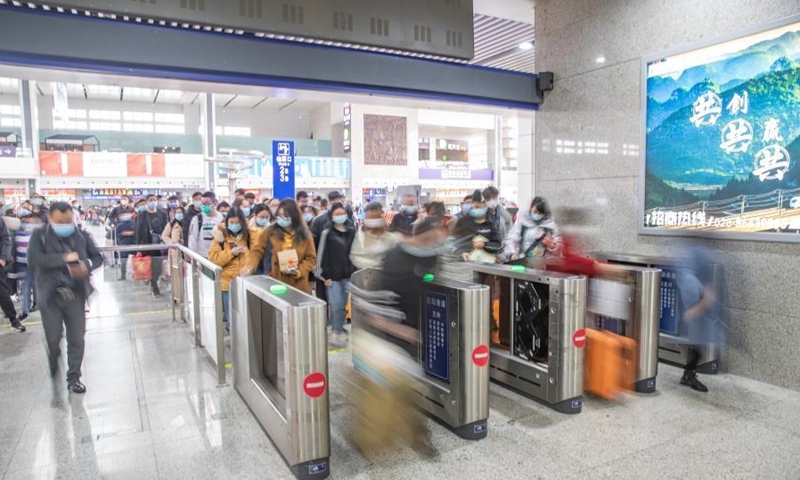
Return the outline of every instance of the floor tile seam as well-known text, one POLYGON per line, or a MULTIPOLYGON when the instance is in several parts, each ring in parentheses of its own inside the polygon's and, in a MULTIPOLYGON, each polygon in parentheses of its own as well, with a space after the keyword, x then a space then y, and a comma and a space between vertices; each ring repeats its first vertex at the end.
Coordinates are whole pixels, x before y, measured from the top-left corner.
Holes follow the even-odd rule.
POLYGON ((149 414, 147 406, 141 373, 141 367, 138 355, 138 350, 136 344, 136 333, 132 328, 129 332, 129 338, 131 346, 131 352, 133 365, 134 381, 136 389, 142 431, 152 431, 152 427, 150 423, 149 414))

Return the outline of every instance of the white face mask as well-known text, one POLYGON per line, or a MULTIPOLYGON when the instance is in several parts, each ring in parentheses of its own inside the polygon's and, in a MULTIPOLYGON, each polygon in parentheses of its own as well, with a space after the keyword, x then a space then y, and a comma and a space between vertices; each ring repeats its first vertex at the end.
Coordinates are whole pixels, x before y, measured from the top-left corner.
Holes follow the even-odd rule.
POLYGON ((371 229, 377 229, 384 228, 386 225, 384 218, 376 218, 372 219, 364 219, 364 227, 371 229))
POLYGON ((498 204, 499 203, 495 200, 491 200, 487 202, 487 204, 488 208, 493 209, 497 208, 498 204))

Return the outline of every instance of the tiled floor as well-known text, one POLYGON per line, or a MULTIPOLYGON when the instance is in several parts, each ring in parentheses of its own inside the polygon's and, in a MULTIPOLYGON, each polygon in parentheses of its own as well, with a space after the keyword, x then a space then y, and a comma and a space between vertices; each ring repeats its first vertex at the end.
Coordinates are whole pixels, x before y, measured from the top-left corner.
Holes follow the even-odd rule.
MULTIPOLYGON (((84 396, 68 395, 60 381, 54 388, 47 374, 42 332, 36 315, 32 316, 27 333, 19 334, 0 327, 0 475, 7 479, 45 478, 216 479, 261 479, 290 478, 289 470, 232 386, 217 387, 214 367, 205 353, 192 347, 186 326, 172 323, 168 305, 147 296, 144 287, 120 282, 103 282, 99 274, 88 327, 84 377, 89 392, 84 396)), ((588 398, 582 415, 564 416, 493 384, 488 438, 475 443, 459 439, 435 422, 429 422, 438 456, 427 461, 407 447, 390 453, 371 463, 357 453, 350 439, 355 411, 347 396, 347 377, 353 374, 347 353, 331 353, 332 479, 423 479, 436 478, 571 479, 642 478, 799 479, 800 471, 800 393, 728 375, 703 377, 712 391, 704 395, 677 385, 680 371, 661 365, 658 392, 652 395, 629 395, 617 404, 588 398)))

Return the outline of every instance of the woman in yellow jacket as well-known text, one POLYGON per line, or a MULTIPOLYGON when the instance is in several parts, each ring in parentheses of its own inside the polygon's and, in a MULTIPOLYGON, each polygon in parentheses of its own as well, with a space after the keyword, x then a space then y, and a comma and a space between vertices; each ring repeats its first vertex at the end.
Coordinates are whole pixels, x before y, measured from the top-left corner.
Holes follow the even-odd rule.
POLYGON ((212 243, 208 253, 209 260, 222 268, 221 281, 224 319, 226 331, 229 331, 230 307, 230 298, 229 291, 231 282, 240 274, 245 265, 251 246, 251 240, 246 218, 241 210, 234 207, 229 211, 228 215, 220 225, 222 232, 222 241, 215 239, 212 243))

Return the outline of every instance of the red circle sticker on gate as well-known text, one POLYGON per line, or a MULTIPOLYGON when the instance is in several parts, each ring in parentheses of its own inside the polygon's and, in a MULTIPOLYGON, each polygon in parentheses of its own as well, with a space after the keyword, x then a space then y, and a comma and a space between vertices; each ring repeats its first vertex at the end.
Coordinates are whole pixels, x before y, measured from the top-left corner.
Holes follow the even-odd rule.
POLYGON ((304 379, 303 386, 304 391, 310 398, 318 398, 324 393, 326 386, 326 378, 321 372, 313 372, 304 379))
POLYGON ((472 360, 475 365, 479 367, 484 367, 488 363, 490 356, 490 351, 488 345, 479 345, 473 350, 472 355, 472 360))
POLYGON ((572 337, 572 341, 575 347, 579 348, 583 348, 586 343, 586 333, 584 329, 579 329, 574 333, 572 337))

